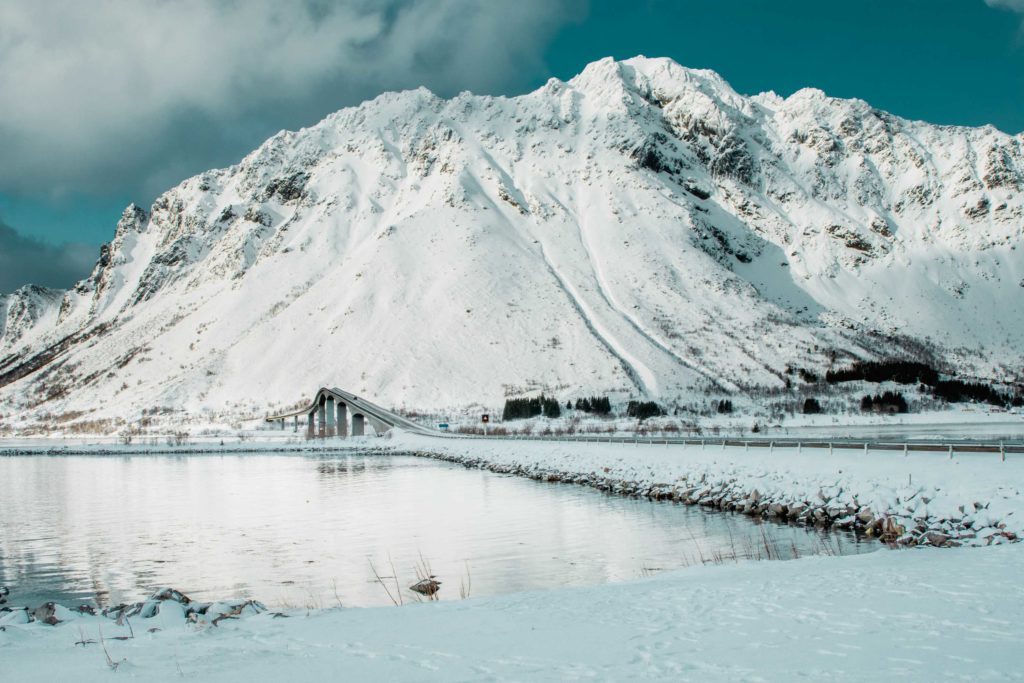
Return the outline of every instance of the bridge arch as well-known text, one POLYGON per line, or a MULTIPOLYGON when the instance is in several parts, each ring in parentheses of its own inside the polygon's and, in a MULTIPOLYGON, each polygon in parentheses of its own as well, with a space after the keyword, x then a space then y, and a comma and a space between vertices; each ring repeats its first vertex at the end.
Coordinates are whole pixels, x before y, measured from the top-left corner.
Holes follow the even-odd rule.
POLYGON ((378 436, 395 427, 415 433, 437 435, 437 431, 416 423, 381 407, 359 396, 339 389, 322 387, 317 391, 312 402, 305 407, 282 414, 267 416, 266 421, 271 422, 280 420, 283 428, 283 421, 291 416, 296 422, 296 430, 300 418, 305 416, 307 423, 307 438, 324 438, 334 436, 344 437, 349 435, 356 436, 365 435, 368 423, 378 436))

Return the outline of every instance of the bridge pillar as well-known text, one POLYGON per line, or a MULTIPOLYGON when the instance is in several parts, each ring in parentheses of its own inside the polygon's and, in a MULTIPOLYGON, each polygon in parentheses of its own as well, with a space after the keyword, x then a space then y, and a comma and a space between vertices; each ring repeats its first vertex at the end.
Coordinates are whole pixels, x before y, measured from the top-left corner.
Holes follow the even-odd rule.
POLYGON ((326 437, 331 437, 335 435, 335 414, 334 398, 331 396, 327 396, 325 402, 326 427, 325 434, 326 437))
POLYGON ((363 436, 365 432, 364 426, 365 424, 365 419, 363 415, 355 412, 352 417, 352 436, 363 436))
POLYGON ((311 439, 314 438, 314 421, 315 411, 311 411, 307 416, 307 439, 311 439))
POLYGON ((372 417, 366 419, 375 431, 376 435, 380 436, 390 429, 392 425, 390 425, 372 417))
POLYGON ((338 399, 336 407, 337 436, 345 438, 348 434, 347 404, 338 399))
POLYGON ((283 432, 285 428, 285 418, 281 418, 280 423, 280 428, 283 432))
POLYGON ((325 436, 325 407, 326 401, 322 396, 317 409, 317 436, 321 437, 321 438, 325 436))
POLYGON ((293 432, 297 433, 299 420, 298 415, 294 415, 294 421, 293 432))

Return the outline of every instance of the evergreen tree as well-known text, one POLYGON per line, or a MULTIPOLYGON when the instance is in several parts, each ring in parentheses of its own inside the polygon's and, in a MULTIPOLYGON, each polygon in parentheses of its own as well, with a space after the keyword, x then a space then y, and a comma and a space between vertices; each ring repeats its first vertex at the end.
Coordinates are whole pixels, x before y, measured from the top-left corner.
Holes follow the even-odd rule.
POLYGON ((627 416, 637 418, 641 421, 650 417, 654 417, 661 416, 665 414, 661 407, 657 403, 648 401, 639 401, 631 400, 627 405, 627 416))
POLYGON ((550 418, 556 418, 561 416, 561 407, 559 401, 553 398, 546 398, 542 395, 541 400, 541 409, 544 416, 550 418))

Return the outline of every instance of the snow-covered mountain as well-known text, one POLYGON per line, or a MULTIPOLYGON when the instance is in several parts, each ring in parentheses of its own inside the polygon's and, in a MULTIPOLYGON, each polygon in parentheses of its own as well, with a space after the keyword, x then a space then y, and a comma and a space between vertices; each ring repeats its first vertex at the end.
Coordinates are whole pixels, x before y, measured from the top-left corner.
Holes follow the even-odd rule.
POLYGON ((28 284, 9 295, 0 294, 0 348, 6 349, 16 346, 26 334, 55 325, 57 309, 64 295, 63 291, 28 284))
POLYGON ((242 409, 294 402, 320 385, 338 385, 388 405, 426 408, 500 403, 504 396, 540 389, 562 396, 611 391, 662 399, 783 386, 786 366, 820 371, 851 356, 925 355, 969 375, 1005 377, 1020 371, 1024 317, 1024 138, 990 128, 958 128, 904 120, 857 100, 838 100, 807 88, 785 99, 772 93, 740 96, 717 74, 641 57, 621 62, 602 59, 568 82, 552 80, 535 92, 514 98, 461 95, 446 101, 424 90, 385 94, 300 131, 278 133, 235 166, 192 177, 159 197, 149 211, 130 205, 91 275, 61 297, 34 287, 7 297, 0 355, 0 407, 21 416, 68 411, 135 417, 143 408, 242 409))

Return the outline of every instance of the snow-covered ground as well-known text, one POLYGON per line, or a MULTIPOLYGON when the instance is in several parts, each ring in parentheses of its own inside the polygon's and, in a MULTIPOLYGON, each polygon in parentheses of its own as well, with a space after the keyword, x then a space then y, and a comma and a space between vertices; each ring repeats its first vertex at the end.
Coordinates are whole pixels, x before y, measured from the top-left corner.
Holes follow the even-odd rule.
POLYGON ((5 680, 110 681, 112 674, 100 644, 74 645, 82 639, 98 640, 101 627, 107 652, 118 665, 117 677, 151 681, 191 679, 217 681, 327 680, 631 680, 635 679, 780 681, 797 679, 859 681, 1020 680, 1024 663, 1024 585, 1019 581, 1024 545, 980 549, 918 549, 842 557, 811 557, 789 562, 761 562, 690 568, 628 583, 389 608, 290 611, 285 619, 266 613, 218 623, 186 625, 175 605, 153 619, 134 619, 134 640, 110 640, 129 631, 101 617, 78 617, 57 625, 8 625, 0 635, 0 669, 5 680))
MULTIPOLYGON (((559 418, 538 417, 491 424, 489 432, 517 436, 525 435, 608 434, 640 434, 697 437, 771 436, 788 437, 946 440, 973 439, 995 442, 1024 439, 1024 412, 999 410, 974 404, 954 404, 945 409, 893 415, 857 412, 839 414, 789 415, 779 420, 766 419, 765 411, 722 415, 670 415, 641 420, 623 416, 600 416, 565 410, 559 418), (756 423, 757 433, 751 430, 756 423)), ((424 424, 447 423, 451 432, 465 431, 482 432, 479 413, 453 415, 438 414, 430 421, 420 418, 424 424)), ((859 393, 880 393, 877 389, 868 389, 859 393)))

